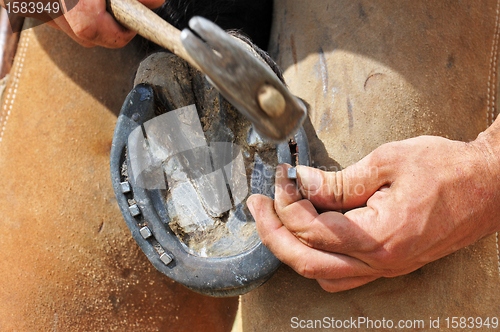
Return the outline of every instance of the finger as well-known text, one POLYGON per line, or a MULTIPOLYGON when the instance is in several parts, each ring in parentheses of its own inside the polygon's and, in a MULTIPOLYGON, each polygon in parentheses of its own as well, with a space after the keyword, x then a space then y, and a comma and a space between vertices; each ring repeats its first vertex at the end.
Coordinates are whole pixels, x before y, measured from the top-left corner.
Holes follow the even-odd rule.
POLYGON ((136 34, 121 25, 106 11, 105 2, 100 0, 87 0, 85 1, 79 1, 77 5, 72 9, 64 14, 67 22, 74 34, 78 39, 98 45, 110 48, 117 48, 125 46, 136 34))
POLYGON ((67 17, 68 23, 76 36, 84 41, 93 43, 97 45, 109 48, 119 48, 124 46, 130 42, 136 34, 136 33, 127 29, 114 20, 114 19, 109 13, 102 11, 93 19, 79 15, 81 17, 67 17))
POLYGON ((327 279, 370 275, 374 272, 368 265, 354 258, 344 255, 331 253, 311 248, 305 245, 296 238, 282 223, 276 214, 274 207, 273 200, 263 195, 253 195, 247 200, 247 204, 256 222, 257 229, 263 243, 284 263, 288 265, 298 273, 308 278, 322 278, 327 279))
POLYGON ((278 216, 286 228, 302 242, 307 245, 316 249, 348 255, 363 260, 363 254, 370 252, 378 247, 377 241, 373 238, 369 232, 373 225, 375 213, 372 208, 364 208, 362 218, 357 215, 357 222, 354 222, 341 213, 330 211, 318 215, 311 202, 306 200, 302 200, 292 204, 281 210, 278 216))
POLYGON ((139 0, 139 2, 140 2, 150 9, 154 9, 158 8, 162 5, 164 4, 165 0, 139 0))
MULTIPOLYGON (((314 248, 337 253, 346 254, 358 258, 362 258, 359 254, 364 253, 377 248, 377 244, 374 240, 364 228, 348 219, 343 214, 334 212, 329 212, 318 214, 317 210, 309 200, 303 199, 297 187, 294 182, 286 177, 287 171, 290 166, 286 164, 278 166, 276 174, 276 191, 274 207, 277 215, 286 228, 302 242, 307 245, 314 248)), ((374 224, 374 210, 368 209, 360 220, 360 224, 365 226, 374 224), (368 212, 372 211, 371 216, 368 212)))
POLYGON ((305 225, 309 225, 318 215, 317 211, 309 201, 303 200, 295 182, 287 177, 288 170, 291 166, 287 164, 282 164, 277 167, 276 174, 275 195, 274 208, 279 218, 291 232, 307 245, 310 245, 307 238, 307 234, 301 234, 305 225))
POLYGON ((324 290, 328 292, 338 292, 347 290, 355 288, 361 286, 379 278, 375 276, 365 276, 363 277, 356 277, 337 279, 318 279, 317 281, 324 290))
POLYGON ((300 190, 303 197, 309 200, 318 208, 332 210, 349 209, 363 205, 371 195, 390 180, 390 168, 381 166, 379 162, 369 155, 357 163, 339 172, 325 172, 318 169, 302 166, 297 166, 297 176, 300 190))
POLYGON ((281 164, 276 168, 275 191, 275 206, 276 212, 283 208, 303 198, 295 182, 287 177, 288 170, 291 166, 287 164, 281 164))
POLYGON ((64 32, 71 38, 76 42, 85 47, 91 47, 96 46, 95 44, 81 39, 77 37, 69 25, 64 16, 60 16, 51 21, 47 22, 49 25, 63 31, 64 32))
POLYGON ((51 26, 51 27, 61 31, 63 30, 52 20, 52 21, 45 22, 47 23, 47 25, 51 26))
MULTIPOLYGON (((323 227, 315 221, 319 215, 310 201, 306 200, 300 200, 289 205, 280 207, 280 209, 276 209, 276 213, 281 221, 287 229, 295 235, 304 240, 306 244, 307 244, 310 237, 314 237, 310 234, 313 230, 324 231, 323 227)), ((314 246, 312 242, 310 246, 314 246)))

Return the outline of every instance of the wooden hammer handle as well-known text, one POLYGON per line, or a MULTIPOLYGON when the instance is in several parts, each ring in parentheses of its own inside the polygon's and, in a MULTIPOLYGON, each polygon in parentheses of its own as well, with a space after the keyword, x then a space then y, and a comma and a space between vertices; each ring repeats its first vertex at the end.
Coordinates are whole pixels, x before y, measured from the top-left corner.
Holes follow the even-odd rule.
POLYGON ((180 35, 180 31, 165 21, 151 10, 136 0, 107 0, 107 9, 120 24, 149 40, 169 50, 178 56, 187 61, 193 66, 198 69, 200 68, 187 52, 181 42, 180 35))

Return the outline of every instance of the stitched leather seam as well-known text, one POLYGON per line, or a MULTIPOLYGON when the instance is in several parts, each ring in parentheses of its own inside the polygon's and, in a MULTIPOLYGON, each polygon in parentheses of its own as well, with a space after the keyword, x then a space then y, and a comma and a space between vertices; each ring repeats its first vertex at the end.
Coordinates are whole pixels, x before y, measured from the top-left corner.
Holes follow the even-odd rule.
MULTIPOLYGON (((493 38, 491 55, 490 56, 490 64, 488 80, 487 109, 487 128, 494 122, 496 114, 495 100, 497 84, 497 71, 498 63, 497 59, 498 51, 499 33, 500 35, 499 26, 499 22, 500 0, 497 3, 495 25, 495 30, 493 38)), ((498 272, 500 277, 500 259, 499 236, 499 232, 497 232, 495 237, 496 245, 497 258, 498 272)))
POLYGON ((497 1, 496 15, 495 22, 495 29, 493 37, 492 47, 490 57, 490 65, 488 78, 487 99, 487 127, 489 127, 494 120, 495 104, 496 79, 497 75, 497 63, 498 65, 497 56, 498 51, 499 31, 499 21, 500 1, 497 1))
POLYGON ((0 123, 1 127, 0 132, 0 144, 2 141, 4 132, 5 132, 6 125, 12 110, 17 91, 19 81, 23 68, 26 52, 28 45, 31 25, 31 20, 27 19, 25 25, 26 23, 26 28, 20 41, 19 56, 16 63, 16 68, 10 85, 7 94, 2 111, 2 115, 0 118, 0 123))
POLYGON ((498 266, 499 276, 500 274, 500 257, 499 240, 499 234, 497 231, 496 236, 496 244, 497 256, 498 266))

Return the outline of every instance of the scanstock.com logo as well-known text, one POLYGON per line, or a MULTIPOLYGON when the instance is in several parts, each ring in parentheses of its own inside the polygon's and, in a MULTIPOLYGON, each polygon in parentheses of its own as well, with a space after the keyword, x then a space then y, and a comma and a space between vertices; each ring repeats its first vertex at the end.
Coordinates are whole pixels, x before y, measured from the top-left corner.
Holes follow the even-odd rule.
POLYGON ((200 221, 207 220, 207 216, 218 217, 244 200, 248 194, 248 187, 244 161, 240 146, 233 143, 225 142, 213 142, 207 143, 195 106, 190 105, 153 118, 131 132, 128 138, 128 154, 134 186, 150 190, 168 188, 171 194, 169 202, 171 208, 200 221))

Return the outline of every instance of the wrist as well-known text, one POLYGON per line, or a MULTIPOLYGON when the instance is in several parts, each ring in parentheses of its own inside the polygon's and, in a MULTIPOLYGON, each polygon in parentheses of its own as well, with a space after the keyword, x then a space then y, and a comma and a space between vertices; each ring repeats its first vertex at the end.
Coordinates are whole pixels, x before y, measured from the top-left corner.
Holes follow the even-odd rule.
MULTIPOLYGON (((483 179, 481 181, 489 194, 489 200, 491 201, 488 208, 495 210, 500 199, 500 122, 497 121, 485 131, 479 134, 475 141, 468 143, 478 152, 475 156, 476 159, 471 161, 472 164, 476 164, 479 168, 477 171, 483 179)), ((500 222, 495 222, 491 219, 489 226, 489 234, 500 231, 500 222)))
POLYGON ((473 146, 479 150, 484 156, 493 175, 500 175, 500 118, 492 124, 488 129, 480 133, 476 139, 470 143, 473 146))

